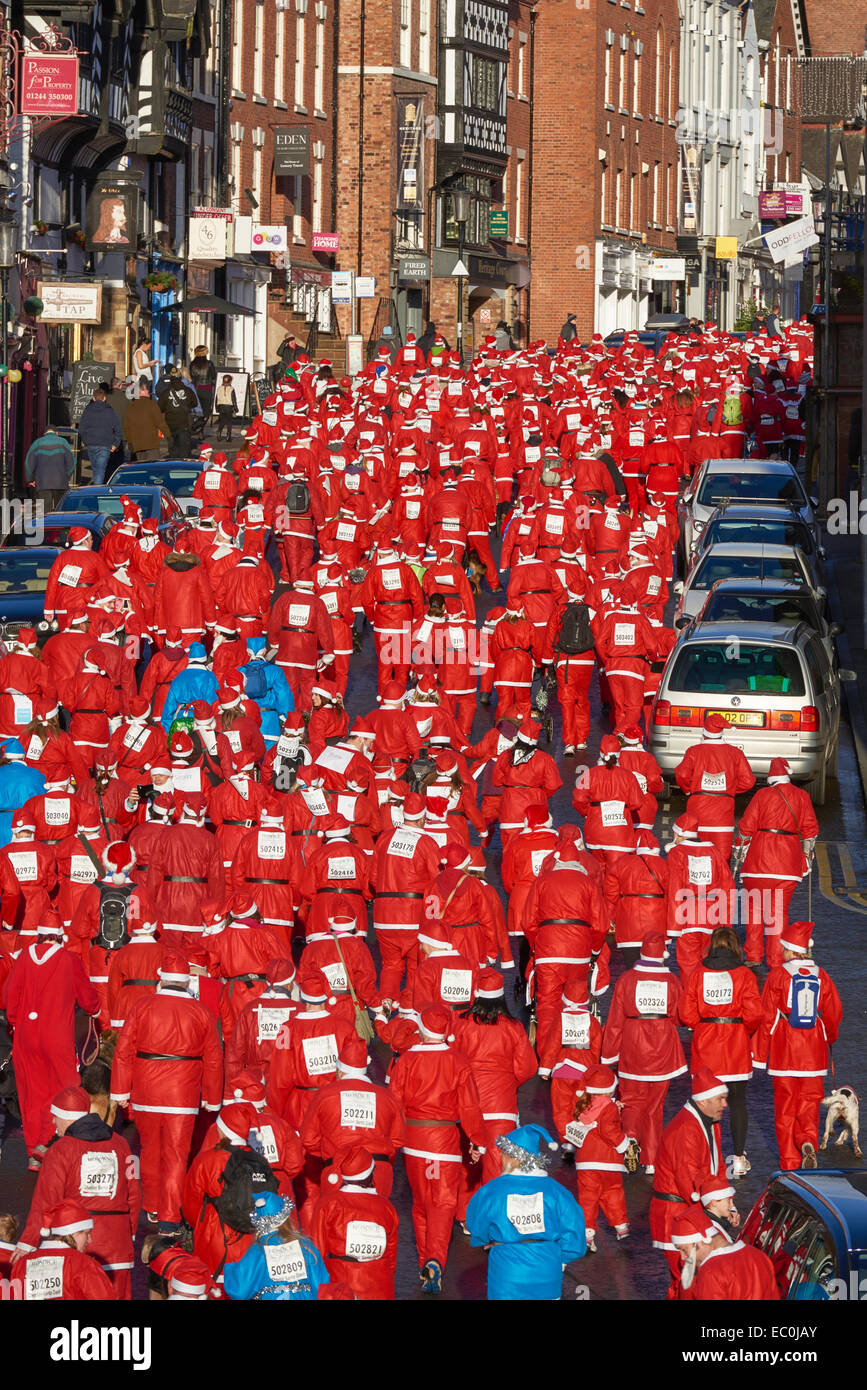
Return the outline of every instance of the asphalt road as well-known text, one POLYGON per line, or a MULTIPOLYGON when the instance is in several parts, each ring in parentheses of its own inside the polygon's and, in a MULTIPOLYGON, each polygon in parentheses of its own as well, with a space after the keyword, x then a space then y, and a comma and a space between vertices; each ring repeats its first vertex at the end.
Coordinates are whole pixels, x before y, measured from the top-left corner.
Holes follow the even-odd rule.
MULTIPOLYGON (((838 782, 829 782, 828 802, 819 812, 820 829, 812 907, 816 928, 816 959, 831 973, 843 1000, 844 1019, 834 1057, 837 1078, 860 1094, 867 1092, 867 1073, 863 1045, 865 1010, 861 965, 867 933, 867 820, 849 727, 842 726, 838 782)), ((650 1247, 648 1213, 652 1180, 641 1173, 624 1178, 632 1233, 627 1241, 617 1242, 601 1214, 597 1239, 598 1252, 571 1265, 564 1280, 563 1298, 661 1300, 669 1279, 664 1257, 650 1247)), ((759 1071, 748 1087, 750 1175, 738 1183, 738 1206, 744 1218, 777 1165, 771 1082, 759 1071)), ((456 1223, 442 1297, 446 1300, 484 1300, 487 1255, 473 1249, 456 1223)), ((20 1129, 9 1125, 0 1157, 0 1211, 11 1211, 20 1219, 26 1215, 35 1179, 26 1171, 26 1155, 20 1129)), ((397 1299, 425 1299, 419 1288, 409 1189, 401 1162, 397 1161, 393 1199, 400 1217, 397 1299)), ((361 653, 354 658, 346 702, 352 716, 375 707, 375 661, 371 632, 367 628, 361 653)), ((548 749, 556 760, 565 784, 552 803, 556 825, 575 818, 570 795, 580 759, 564 759, 559 717, 555 707, 554 741, 548 749)), ((551 1125, 548 1085, 537 1079, 524 1086, 519 1095, 521 1121, 551 1125)), ((598 687, 593 682, 591 744, 582 757, 595 762, 601 735, 609 731, 608 717, 599 708, 598 687)), ((820 1167, 863 1167, 847 1147, 819 1155, 820 1167)), ((679 799, 661 807, 654 831, 662 843, 669 838, 668 827, 683 806, 679 799)), ((665 1108, 668 1120, 689 1096, 688 1076, 672 1083, 665 1108)), ((374 1042, 371 1076, 381 1081, 389 1053, 379 1042, 374 1042)), ((498 834, 489 855, 489 877, 500 887, 501 852, 498 834)), ((808 916, 808 891, 805 884, 797 890, 792 905, 792 920, 808 916)), ((575 1174, 555 1157, 551 1175, 575 1191, 575 1174)), ((491 710, 478 708, 472 738, 479 739, 493 720, 491 710)), ((147 1297, 141 1265, 134 1272, 134 1298, 147 1297)), ((479 604, 479 619, 498 599, 485 592, 479 604)), ((612 953, 612 981, 623 970, 617 951, 612 953)), ((726 1123, 723 1119, 723 1153, 733 1152, 726 1123)), ((373 932, 368 938, 376 956, 373 932)), ((682 1033, 688 1057, 687 1034, 682 1033)), ((135 1144, 134 1129, 127 1134, 135 1144)), ((148 1229, 143 1223, 139 1240, 148 1229)))

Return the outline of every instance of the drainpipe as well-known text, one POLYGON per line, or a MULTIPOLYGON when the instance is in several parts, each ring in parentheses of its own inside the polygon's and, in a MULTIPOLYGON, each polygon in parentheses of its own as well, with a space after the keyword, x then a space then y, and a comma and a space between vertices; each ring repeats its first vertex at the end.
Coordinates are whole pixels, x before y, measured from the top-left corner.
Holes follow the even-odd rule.
POLYGON ((365 64, 366 14, 366 0, 361 0, 360 15, 359 82, 358 156, 358 197, 357 220, 357 274, 362 274, 363 199, 364 174, 363 161, 364 121, 364 86, 365 64))
MULTIPOLYGON (((338 92, 339 76, 338 72, 339 54, 339 19, 340 7, 339 0, 333 0, 332 41, 333 45, 332 66, 332 116, 331 125, 332 141, 331 164, 331 230, 337 230, 337 160, 338 138, 338 92)), ((333 269, 336 263, 336 257, 332 255, 331 260, 333 269)))
MULTIPOLYGON (((530 66, 529 89, 529 160, 527 194, 527 265, 531 269, 533 240, 532 231, 533 180, 534 158, 534 109, 535 47, 535 25, 537 17, 537 11, 534 4, 530 10, 530 51, 529 58, 530 66)), ((533 340, 530 330, 530 307, 532 288, 532 279, 526 289, 525 309, 527 336, 527 345, 533 340)))

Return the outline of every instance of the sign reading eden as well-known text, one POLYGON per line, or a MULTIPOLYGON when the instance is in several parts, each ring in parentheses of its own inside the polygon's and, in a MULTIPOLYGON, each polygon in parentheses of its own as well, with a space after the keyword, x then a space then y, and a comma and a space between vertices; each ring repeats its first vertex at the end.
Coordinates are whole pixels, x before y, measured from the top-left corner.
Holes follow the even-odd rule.
POLYGON ((47 54, 25 54, 21 59, 20 114, 39 116, 73 115, 78 113, 78 54, 51 55, 47 54))
POLYGON ((274 173, 276 177, 292 175, 308 175, 310 164, 310 127, 275 127, 274 132, 274 173))

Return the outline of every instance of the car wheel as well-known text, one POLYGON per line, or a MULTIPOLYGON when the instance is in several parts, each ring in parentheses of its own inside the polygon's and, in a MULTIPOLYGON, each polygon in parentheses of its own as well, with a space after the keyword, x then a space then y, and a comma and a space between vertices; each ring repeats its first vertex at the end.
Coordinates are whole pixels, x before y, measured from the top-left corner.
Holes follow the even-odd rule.
POLYGON ((828 764, 824 760, 819 771, 806 785, 806 789, 814 805, 820 807, 824 806, 826 798, 826 788, 828 764))

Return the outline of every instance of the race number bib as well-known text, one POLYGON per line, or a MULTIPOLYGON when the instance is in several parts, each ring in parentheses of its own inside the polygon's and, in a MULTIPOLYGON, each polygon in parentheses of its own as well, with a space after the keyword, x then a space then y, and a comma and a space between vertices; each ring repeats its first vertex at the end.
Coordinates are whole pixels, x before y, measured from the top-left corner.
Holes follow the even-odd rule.
POLYGON ((302 794, 303 800, 313 816, 327 815, 329 810, 327 799, 321 788, 303 789, 302 794))
POLYGON ((71 882, 88 884, 94 882, 97 877, 97 872, 90 859, 86 854, 72 854, 70 862, 69 877, 71 882))
POLYGON ((541 456, 541 450, 539 445, 525 445, 525 462, 532 463, 538 462, 541 456))
POLYGON ((581 417, 580 412, 571 412, 566 415, 566 427, 568 431, 578 431, 581 427, 581 417))
POLYGON ((588 1124, 573 1120, 568 1123, 564 1131, 566 1140, 570 1143, 574 1145, 576 1149, 581 1149, 588 1134, 597 1127, 595 1121, 588 1124))
POLYGON ((565 1047, 572 1047, 584 1049, 589 1048, 590 1034, 590 1013, 573 1013, 563 1012, 561 1016, 561 1045, 565 1047))
POLYGON ((452 533, 460 531, 461 525, 459 519, 446 517, 441 520, 441 530, 452 533))
POLYGON ((384 568, 381 575, 383 587, 388 591, 392 592, 401 588, 401 575, 399 569, 388 568, 384 568))
POLYGON ((61 570, 58 582, 62 585, 75 587, 78 583, 82 572, 81 567, 67 564, 61 570))
POLYGON ((387 852, 388 855, 406 859, 410 859, 414 857, 415 850, 419 842, 419 836, 411 831, 407 830, 398 830, 392 835, 387 852))
POLYGON ((302 1039, 302 1047, 304 1054, 306 1068, 310 1076, 322 1075, 335 1071, 337 1063, 337 1048, 334 1034, 302 1039))
POLYGON ((730 973, 722 971, 703 973, 702 986, 702 992, 704 1003, 711 1005, 730 1005, 733 1000, 733 982, 730 973))
POLYGON ((286 848, 286 836, 284 831, 275 831, 259 830, 257 837, 257 854, 259 858, 279 860, 285 858, 286 848))
POLYGON ((287 735, 281 735, 278 739, 276 745, 276 755, 282 758, 295 758, 299 752, 300 740, 296 737, 291 737, 287 735))
POLYGON ((604 828, 626 826, 625 809, 625 802, 617 800, 602 801, 600 805, 602 824, 604 828))
POLYGON ((650 518, 644 520, 643 527, 646 536, 651 539, 655 539, 657 535, 659 527, 659 523, 655 520, 650 518))
POLYGON ((90 1151, 81 1155, 79 1192, 82 1197, 98 1197, 110 1200, 116 1196, 118 1181, 118 1156, 116 1152, 98 1152, 90 1151))
POLYGON ((386 1250, 386 1233, 384 1227, 377 1223, 365 1221, 350 1221, 347 1226, 346 1239, 346 1255, 364 1263, 382 1258, 386 1250))
POLYGON ((358 799, 357 795, 351 794, 341 794, 337 796, 336 813, 352 824, 355 819, 355 809, 358 799))
POLYGON ((265 481, 262 475, 252 474, 247 478, 247 488, 252 491, 260 492, 264 491, 265 481))
POLYGON ((726 790, 726 774, 723 772, 704 772, 702 775, 700 789, 701 792, 717 792, 726 790))
POLYGON ((356 864, 353 856, 339 856, 330 860, 328 866, 328 881, 345 881, 353 879, 356 874, 356 864))
POLYGON ((614 627, 614 646, 624 646, 634 644, 635 638, 635 625, 632 623, 616 623, 614 627))
POLYGON ((40 1301, 61 1299, 63 1294, 63 1274, 64 1258, 59 1255, 45 1255, 27 1261, 25 1273, 25 1287, 24 1298, 28 1301, 40 1301))
POLYGON ((632 774, 635 778, 643 795, 646 795, 648 787, 647 778, 642 774, 633 770, 632 774))
POLYGON ((374 1129, 376 1124, 376 1093, 362 1090, 345 1090, 340 1093, 341 1116, 340 1123, 342 1128, 374 1129))
POLYGON ((456 652, 461 652, 466 651, 467 646, 465 633, 460 627, 449 627, 448 632, 451 649, 456 652))
POLYGON ((327 979, 330 988, 333 993, 348 993, 348 983, 346 973, 340 961, 324 965, 321 968, 327 979))
POLYGON ((649 579, 647 585, 647 593, 648 597, 657 597, 660 591, 662 581, 659 575, 652 575, 649 579))
POLYGON ((560 513, 550 513, 547 519, 546 526, 546 530, 549 534, 562 536, 564 529, 564 516, 560 513))
POLYGON ((644 431, 641 429, 630 429, 628 435, 629 447, 643 447, 644 443, 644 431))
POLYGON ((407 519, 412 520, 418 519, 420 512, 420 502, 417 500, 407 500, 405 504, 405 512, 407 519))
POLYGON ((15 875, 19 882, 28 882, 35 881, 37 877, 37 857, 34 851, 27 852, 10 852, 9 857, 15 875))
POLYGON ((307 1269, 305 1257, 299 1242, 294 1241, 278 1244, 264 1244, 262 1247, 266 1262, 269 1277, 272 1281, 292 1284, 304 1281, 307 1277, 307 1269))
POLYGON ((640 1015, 657 1014, 666 1014, 668 1009, 668 981, 646 980, 637 984, 635 991, 635 1005, 640 1015))
POLYGON ((30 723, 33 717, 33 705, 29 698, 21 693, 13 691, 11 695, 13 703, 14 716, 14 723, 18 726, 26 725, 30 723))
POLYGON ((214 491, 219 490, 221 483, 221 474, 208 472, 204 476, 204 486, 205 490, 214 491))
POLYGON ((691 856, 688 861, 689 883, 696 886, 709 886, 712 882, 712 861, 710 856, 691 856))
POLYGON ((511 1193, 507 1194, 507 1219, 521 1235, 540 1235, 545 1232, 544 1213, 544 1199, 542 1191, 528 1194, 511 1193))
POLYGON ((273 1166, 279 1161, 279 1152, 272 1125, 263 1125, 257 1128, 258 1137, 262 1148, 262 1154, 266 1161, 273 1166))
POLYGON ((26 758, 32 761, 39 761, 43 750, 43 743, 37 734, 32 734, 26 752, 26 758))
POLYGON ((278 1008, 268 1008, 261 1005, 257 1011, 257 1039, 258 1043, 275 1042, 283 1026, 289 1017, 291 1010, 278 1008))
POLYGON ((450 969, 444 969, 441 976, 440 995, 443 1002, 448 1004, 470 1002, 472 997, 472 975, 470 970, 450 969))
POLYGON ((172 782, 175 790, 186 792, 201 792, 202 788, 201 781, 201 771, 199 767, 179 767, 172 769, 172 782))
POLYGON ((55 827, 66 825, 70 822, 70 798, 47 798, 43 804, 43 815, 46 825, 55 827))
POLYGON ((133 724, 129 726, 123 738, 123 746, 128 749, 137 748, 141 747, 149 731, 147 726, 139 724, 133 724))
POLYGON ((338 524, 336 532, 336 540, 343 542, 354 542, 356 537, 356 526, 350 523, 342 522, 338 524))
POLYGON ((310 613, 310 609, 309 605, 301 604, 289 604, 288 618, 289 624, 294 627, 303 628, 308 624, 310 613))
POLYGON ((226 738, 232 751, 236 753, 241 752, 241 740, 240 733, 236 730, 230 729, 223 732, 226 738))
POLYGON ((333 591, 329 591, 321 594, 322 601, 329 616, 336 616, 339 610, 339 600, 337 594, 333 591))
POLYGON ((449 381, 447 387, 448 395, 454 397, 462 395, 463 383, 460 381, 449 381))
POLYGON ((531 863, 533 875, 538 876, 544 862, 550 855, 553 851, 542 849, 540 850, 531 850, 531 863))

